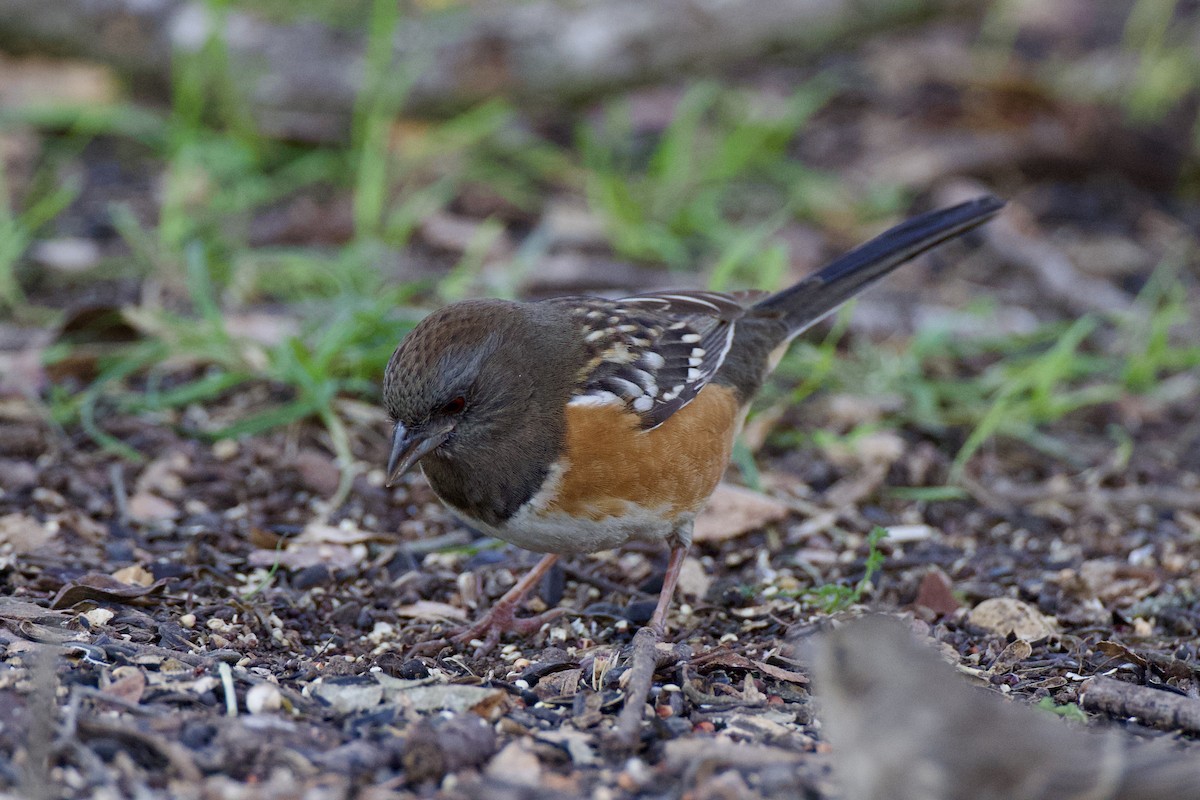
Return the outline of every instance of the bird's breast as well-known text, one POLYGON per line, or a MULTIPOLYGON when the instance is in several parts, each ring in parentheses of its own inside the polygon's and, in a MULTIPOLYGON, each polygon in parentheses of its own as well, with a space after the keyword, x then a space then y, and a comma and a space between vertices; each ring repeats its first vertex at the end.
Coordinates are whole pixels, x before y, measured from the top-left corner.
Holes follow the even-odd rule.
POLYGON ((729 461, 733 440, 743 412, 732 389, 719 384, 709 384, 688 404, 655 429, 642 430, 638 416, 621 403, 567 405, 563 454, 551 467, 540 489, 509 518, 481 526, 496 536, 524 548, 540 552, 568 553, 591 552, 613 548, 634 540, 660 542, 672 537, 690 538, 691 523, 720 480, 729 461))

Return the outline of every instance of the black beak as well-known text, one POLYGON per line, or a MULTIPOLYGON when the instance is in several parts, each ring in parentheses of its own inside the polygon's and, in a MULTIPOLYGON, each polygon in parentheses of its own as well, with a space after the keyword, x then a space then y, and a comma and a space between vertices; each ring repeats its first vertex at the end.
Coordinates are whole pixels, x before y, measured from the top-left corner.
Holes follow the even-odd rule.
POLYGON ((397 482, 399 478, 423 457, 441 445, 451 432, 449 427, 431 431, 407 428, 401 423, 396 423, 394 431, 392 448, 388 462, 386 486, 391 487, 397 482))

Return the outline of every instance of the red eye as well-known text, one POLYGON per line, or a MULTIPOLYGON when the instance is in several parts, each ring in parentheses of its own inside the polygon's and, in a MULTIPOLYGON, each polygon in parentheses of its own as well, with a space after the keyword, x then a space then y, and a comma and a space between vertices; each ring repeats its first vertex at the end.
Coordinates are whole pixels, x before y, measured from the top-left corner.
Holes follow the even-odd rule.
POLYGON ((443 415, 452 416, 460 414, 464 410, 466 402, 464 396, 457 396, 442 406, 440 410, 443 415))

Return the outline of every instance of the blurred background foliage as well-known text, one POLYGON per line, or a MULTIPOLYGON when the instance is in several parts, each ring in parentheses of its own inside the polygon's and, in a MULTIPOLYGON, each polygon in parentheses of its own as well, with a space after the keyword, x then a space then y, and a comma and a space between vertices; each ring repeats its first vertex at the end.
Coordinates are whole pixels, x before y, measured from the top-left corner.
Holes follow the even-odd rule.
POLYGON ((37 341, 40 364, 17 389, 37 396, 58 426, 80 423, 98 443, 138 459, 136 449, 104 430, 108 413, 148 415, 202 438, 246 435, 308 419, 319 419, 349 478, 355 448, 346 423, 376 422, 379 377, 396 341, 428 307, 472 295, 527 296, 678 284, 726 289, 779 287, 918 206, 933 203, 946 183, 966 179, 1014 198, 1014 215, 1038 214, 1047 225, 1028 234, 1062 250, 1097 232, 1130 251, 1137 268, 1104 276, 1129 300, 1125 308, 1070 309, 998 272, 972 288, 953 324, 921 324, 913 340, 856 329, 850 316, 794 347, 762 408, 773 412, 817 391, 875 398, 876 409, 832 434, 779 426, 772 441, 783 447, 908 425, 955 442, 957 471, 993 436, 1013 437, 1069 462, 1072 449, 1043 426, 1132 396, 1172 398, 1196 389, 1182 378, 1200 367, 1195 260, 1200 13, 1178 2, 1036 4, 1010 1, 925 7, 920 21, 777 54, 770 42, 740 58, 548 102, 506 92, 441 114, 413 113, 409 103, 422 63, 396 64, 392 44, 417 18, 434 31, 532 4, 307 0, 215 0, 203 5, 210 21, 237 15, 280 26, 330 26, 362 42, 359 81, 344 140, 318 142, 265 130, 223 25, 211 24, 171 56, 165 91, 96 60, 6 59, 7 84, 27 87, 0 95, 5 151, 0 222, 0 306, 13 329, 49 331, 37 341), (1033 303, 1020 324, 1007 324, 1007 309, 1033 303), (1071 20, 1104 11, 1081 33, 1071 20), (1061 221, 1081 231, 1074 239, 1052 228, 1061 221), (236 401, 249 385, 268 388, 236 401))

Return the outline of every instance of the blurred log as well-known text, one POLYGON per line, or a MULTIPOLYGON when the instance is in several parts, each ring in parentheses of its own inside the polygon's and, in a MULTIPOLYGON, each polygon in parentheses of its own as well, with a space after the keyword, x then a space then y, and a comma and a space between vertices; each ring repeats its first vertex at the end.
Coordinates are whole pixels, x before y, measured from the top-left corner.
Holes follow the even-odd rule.
MULTIPOLYGON (((967 0, 757 0, 748 3, 732 0, 538 0, 482 3, 437 14, 414 14, 403 18, 394 37, 392 68, 399 77, 406 70, 414 72, 404 108, 413 113, 448 113, 489 97, 504 95, 528 105, 558 105, 577 102, 615 88, 719 66, 779 51, 814 52, 843 44, 855 34, 889 28, 936 13, 972 7, 967 0)), ((220 24, 228 47, 230 68, 265 134, 322 142, 344 139, 349 131, 351 111, 363 81, 365 37, 312 22, 275 24, 235 10, 218 19, 198 0, 0 0, 0 47, 14 51, 50 53, 100 60, 160 87, 167 86, 173 52, 198 50, 220 24)))

